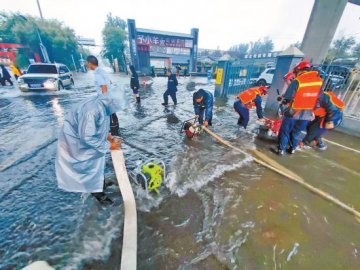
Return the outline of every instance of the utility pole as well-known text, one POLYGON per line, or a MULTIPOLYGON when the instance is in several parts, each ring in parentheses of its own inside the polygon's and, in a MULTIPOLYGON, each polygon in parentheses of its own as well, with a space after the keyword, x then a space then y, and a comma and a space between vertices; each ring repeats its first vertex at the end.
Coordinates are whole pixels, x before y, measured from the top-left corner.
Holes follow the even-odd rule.
POLYGON ((45 63, 50 63, 49 57, 47 51, 46 47, 43 44, 39 31, 37 27, 38 26, 34 26, 36 27, 37 34, 39 39, 39 44, 44 60, 45 63))
POLYGON ((73 54, 71 54, 72 59, 74 67, 74 71, 77 72, 77 68, 76 65, 73 54))
POLYGON ((44 20, 41 8, 39 0, 37 0, 37 3, 40 15, 41 19, 44 20))
POLYGON ((36 24, 30 21, 25 17, 23 15, 19 15, 19 18, 29 23, 32 23, 37 33, 37 34, 39 41, 39 46, 45 63, 50 63, 50 60, 48 55, 47 50, 42 41, 41 36, 39 30, 39 29, 36 24))

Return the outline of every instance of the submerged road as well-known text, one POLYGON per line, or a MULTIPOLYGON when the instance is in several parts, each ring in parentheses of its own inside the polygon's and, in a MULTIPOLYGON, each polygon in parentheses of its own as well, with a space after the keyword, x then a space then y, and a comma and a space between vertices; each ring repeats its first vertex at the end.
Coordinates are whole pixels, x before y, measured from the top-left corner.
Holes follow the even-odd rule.
MULTIPOLYGON (((127 76, 111 75, 112 81, 124 90, 131 101, 129 110, 119 113, 121 133, 125 140, 124 151, 129 170, 134 168, 137 160, 156 155, 162 158, 168 166, 169 177, 159 195, 146 193, 134 185, 138 209, 138 269, 360 269, 360 236, 358 232, 360 223, 347 213, 275 173, 255 164, 248 158, 221 145, 205 134, 188 141, 179 132, 182 121, 190 118, 192 91, 201 87, 213 91, 214 85, 207 86, 205 78, 179 78, 178 108, 164 108, 160 105, 166 85, 166 78, 155 78, 152 87, 141 90, 142 104, 138 107, 133 100, 127 76)), ((114 184, 106 190, 117 203, 114 207, 103 208, 89 196, 62 192, 57 188, 54 169, 57 134, 66 114, 74 104, 95 93, 92 73, 76 75, 74 88, 53 93, 24 93, 9 87, 0 89, 0 269, 20 269, 32 261, 45 260, 57 269, 117 269, 120 258, 123 215, 118 187, 114 184)), ((311 184, 360 209, 359 154, 331 144, 325 153, 313 150, 301 151, 293 156, 277 157, 268 150, 272 142, 259 140, 252 131, 256 126, 253 122, 246 131, 235 126, 237 118, 232 108, 233 98, 215 100, 213 130, 238 148, 256 148, 302 177, 311 184)), ((360 151, 360 139, 332 131, 326 138, 360 151)), ((115 175, 109 155, 106 170, 106 181, 116 183, 115 175)))

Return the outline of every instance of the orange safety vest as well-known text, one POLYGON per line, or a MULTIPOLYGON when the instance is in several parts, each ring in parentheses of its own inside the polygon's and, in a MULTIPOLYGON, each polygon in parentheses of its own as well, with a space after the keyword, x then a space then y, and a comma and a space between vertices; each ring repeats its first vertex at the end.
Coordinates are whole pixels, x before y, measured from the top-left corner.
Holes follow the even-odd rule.
POLYGON ((258 87, 255 87, 248 89, 242 92, 238 95, 238 97, 244 105, 246 105, 250 103, 255 99, 257 95, 260 95, 260 90, 259 92, 258 87))
MULTIPOLYGON (((332 92, 324 92, 324 94, 328 95, 330 99, 330 102, 334 105, 341 111, 344 109, 345 105, 345 103, 341 100, 332 92)), ((315 116, 321 117, 325 117, 326 116, 326 112, 324 108, 322 107, 320 107, 314 111, 315 116)))
POLYGON ((322 83, 323 83, 322 79, 318 75, 318 71, 310 71, 302 74, 295 78, 296 81, 298 81, 299 85, 294 98, 292 105, 293 109, 298 110, 313 110, 317 103, 318 98, 321 92, 322 83))

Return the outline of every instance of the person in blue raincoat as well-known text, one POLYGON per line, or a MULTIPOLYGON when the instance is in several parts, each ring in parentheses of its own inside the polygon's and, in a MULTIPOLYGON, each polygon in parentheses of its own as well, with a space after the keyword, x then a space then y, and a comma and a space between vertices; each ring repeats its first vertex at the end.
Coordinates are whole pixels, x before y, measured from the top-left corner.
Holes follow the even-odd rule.
POLYGON ((167 89, 164 93, 163 96, 164 100, 164 104, 163 102, 162 105, 167 106, 168 104, 168 95, 169 97, 169 94, 172 99, 175 106, 177 103, 177 99, 176 95, 178 82, 176 76, 176 74, 170 70, 167 71, 168 80, 167 89))
POLYGON ((58 187, 66 191, 71 192, 91 193, 96 199, 102 203, 113 203, 103 192, 104 184, 105 155, 109 149, 115 150, 120 148, 120 141, 114 138, 109 134, 110 122, 110 115, 121 109, 122 104, 119 96, 115 93, 107 92, 103 94, 88 98, 76 105, 66 117, 61 131, 58 138, 57 153, 55 165, 58 187))
POLYGON ((193 100, 194 110, 197 120, 198 118, 199 123, 204 125, 205 126, 212 125, 213 107, 213 97, 212 93, 208 91, 203 89, 200 89, 194 93, 193 96, 193 100))

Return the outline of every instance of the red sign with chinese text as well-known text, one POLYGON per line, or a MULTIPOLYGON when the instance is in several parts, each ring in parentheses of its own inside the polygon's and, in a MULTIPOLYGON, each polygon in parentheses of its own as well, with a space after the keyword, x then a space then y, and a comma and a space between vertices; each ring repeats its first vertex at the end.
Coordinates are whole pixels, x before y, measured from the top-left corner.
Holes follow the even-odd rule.
POLYGON ((154 45, 164 47, 169 47, 186 48, 190 48, 193 46, 193 42, 191 39, 175 38, 165 37, 156 35, 144 34, 138 34, 137 36, 136 43, 139 45, 154 45))

